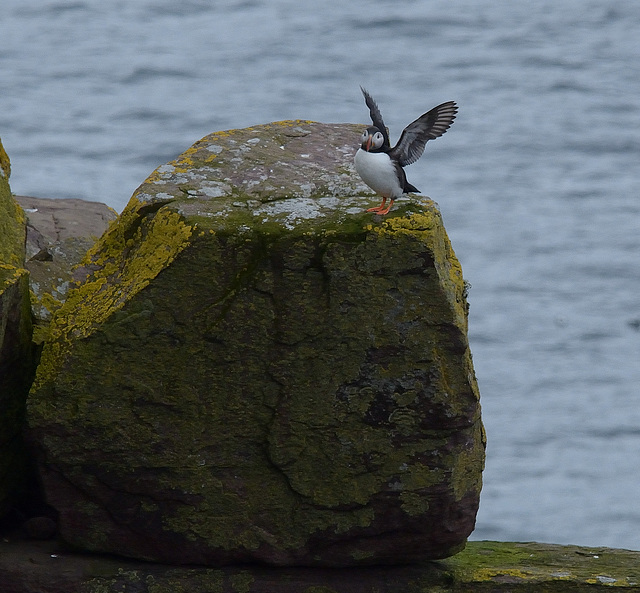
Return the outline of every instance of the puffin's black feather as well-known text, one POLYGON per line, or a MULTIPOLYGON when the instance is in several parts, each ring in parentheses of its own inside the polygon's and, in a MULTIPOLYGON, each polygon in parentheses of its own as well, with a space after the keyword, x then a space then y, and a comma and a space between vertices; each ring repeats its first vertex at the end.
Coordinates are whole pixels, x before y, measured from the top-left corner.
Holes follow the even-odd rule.
POLYGON ((448 130, 456 116, 458 107, 454 101, 449 101, 439 105, 421 116, 405 128, 397 144, 388 151, 389 156, 403 167, 412 164, 422 156, 427 141, 441 136, 448 130))
POLYGON ((396 161, 392 159, 392 162, 402 189, 403 193, 420 193, 420 190, 411 184, 407 181, 406 174, 404 170, 400 164, 396 161))
POLYGON ((370 111, 370 116, 375 127, 383 134, 384 142, 381 148, 381 151, 385 152, 390 149, 390 144, 388 132, 377 104, 367 91, 361 86, 361 90, 364 96, 366 104, 370 111))

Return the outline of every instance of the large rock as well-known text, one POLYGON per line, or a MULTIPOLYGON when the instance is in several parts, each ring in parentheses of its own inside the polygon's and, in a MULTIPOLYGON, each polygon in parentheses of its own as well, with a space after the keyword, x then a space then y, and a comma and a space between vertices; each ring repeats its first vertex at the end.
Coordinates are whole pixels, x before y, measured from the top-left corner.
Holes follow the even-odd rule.
POLYGON ((34 370, 34 359, 31 344, 32 324, 29 297, 28 273, 24 268, 26 228, 24 214, 11 195, 8 179, 10 168, 8 158, 0 142, 0 520, 4 515, 17 491, 23 486, 26 474, 25 467, 25 454, 21 431, 24 423, 25 402, 34 370))
POLYGON ((87 277, 56 313, 28 405, 29 421, 49 502, 58 510, 63 539, 80 548, 163 562, 210 564, 261 562, 279 565, 343 565, 397 563, 448 556, 460 550, 473 529, 481 485, 484 446, 478 394, 467 339, 467 308, 462 274, 434 203, 425 199, 404 205, 383 221, 363 211, 379 200, 366 192, 350 165, 360 127, 293 121, 213 134, 200 141, 173 162, 158 168, 136 192, 118 220, 90 251, 84 267, 87 277))

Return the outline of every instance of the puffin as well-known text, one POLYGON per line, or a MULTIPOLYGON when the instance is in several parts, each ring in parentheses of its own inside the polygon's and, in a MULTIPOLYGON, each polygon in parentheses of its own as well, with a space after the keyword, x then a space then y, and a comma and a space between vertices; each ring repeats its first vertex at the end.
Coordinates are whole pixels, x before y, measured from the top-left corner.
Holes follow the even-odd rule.
POLYGON ((408 182, 403 167, 412 164, 422 156, 427 141, 442 136, 452 124, 458 111, 458 105, 453 101, 448 101, 433 108, 408 125, 403 131, 396 145, 391 147, 387 130, 376 102, 364 88, 360 87, 369 110, 373 125, 366 128, 362 133, 361 144, 355 155, 354 161, 356 170, 364 182, 368 186, 383 198, 380 206, 369 208, 366 212, 373 212, 379 215, 387 215, 395 200, 405 193, 420 191, 408 182))

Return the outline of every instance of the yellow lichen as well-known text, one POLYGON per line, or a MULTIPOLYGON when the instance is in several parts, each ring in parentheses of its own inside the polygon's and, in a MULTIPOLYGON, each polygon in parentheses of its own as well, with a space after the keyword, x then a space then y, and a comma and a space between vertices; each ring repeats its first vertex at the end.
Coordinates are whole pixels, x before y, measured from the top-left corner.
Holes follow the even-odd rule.
POLYGON ((39 302, 39 305, 48 311, 49 314, 53 314, 62 304, 62 302, 54 297, 50 292, 44 292, 39 302))
POLYGON ((466 332, 467 324, 467 313, 466 302, 463 296, 464 292, 464 283, 461 265, 456 257, 442 222, 441 216, 434 202, 430 200, 423 200, 421 212, 413 212, 408 216, 399 216, 385 220, 381 225, 376 227, 369 225, 366 229, 376 233, 380 236, 385 235, 409 237, 424 244, 433 254, 436 270, 445 289, 443 293, 448 296, 459 327, 466 332), (451 299, 454 294, 455 298, 451 299))
POLYGON ((193 228, 186 224, 178 213, 165 208, 147 217, 139 215, 134 198, 122 214, 120 224, 111 225, 100 240, 89 250, 81 265, 99 268, 70 291, 64 304, 57 312, 50 327, 50 333, 34 385, 34 391, 54 378, 60 366, 71 349, 73 340, 87 337, 107 318, 124 305, 127 300, 146 287, 153 278, 173 261, 177 254, 187 246, 193 228))
POLYGON ((179 160, 173 161, 176 173, 185 173, 189 171, 194 168, 194 164, 193 160, 190 156, 186 156, 186 152, 185 155, 179 160))
POLYGON ((491 581, 499 578, 502 579, 508 578, 510 580, 524 580, 529 579, 533 576, 532 572, 519 569, 509 569, 481 568, 474 572, 475 581, 491 581))
POLYGON ((10 160, 0 140, 0 169, 1 173, 7 180, 10 176, 11 170, 10 160))
POLYGON ((26 220, 24 212, 13 197, 7 179, 0 175, 0 262, 10 264, 17 267, 22 267, 24 262, 25 252, 25 236, 26 220))
POLYGON ((316 122, 309 120, 302 120, 296 119, 298 120, 283 120, 272 122, 272 125, 276 125, 286 127, 292 127, 302 125, 308 125, 316 122))
POLYGON ((8 264, 0 263, 0 289, 2 289, 6 286, 14 283, 16 279, 20 277, 24 273, 26 273, 26 270, 8 264))

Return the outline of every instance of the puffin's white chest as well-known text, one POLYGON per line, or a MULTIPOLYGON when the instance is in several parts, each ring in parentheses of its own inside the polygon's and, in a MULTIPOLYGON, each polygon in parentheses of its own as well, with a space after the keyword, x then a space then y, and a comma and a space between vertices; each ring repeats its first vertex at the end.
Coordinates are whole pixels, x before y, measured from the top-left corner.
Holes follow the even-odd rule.
POLYGON ((400 185, 395 168, 389 156, 385 153, 374 153, 365 151, 360 148, 356 153, 354 160, 356 170, 365 183, 378 194, 386 198, 396 199, 402 195, 403 189, 400 185))

